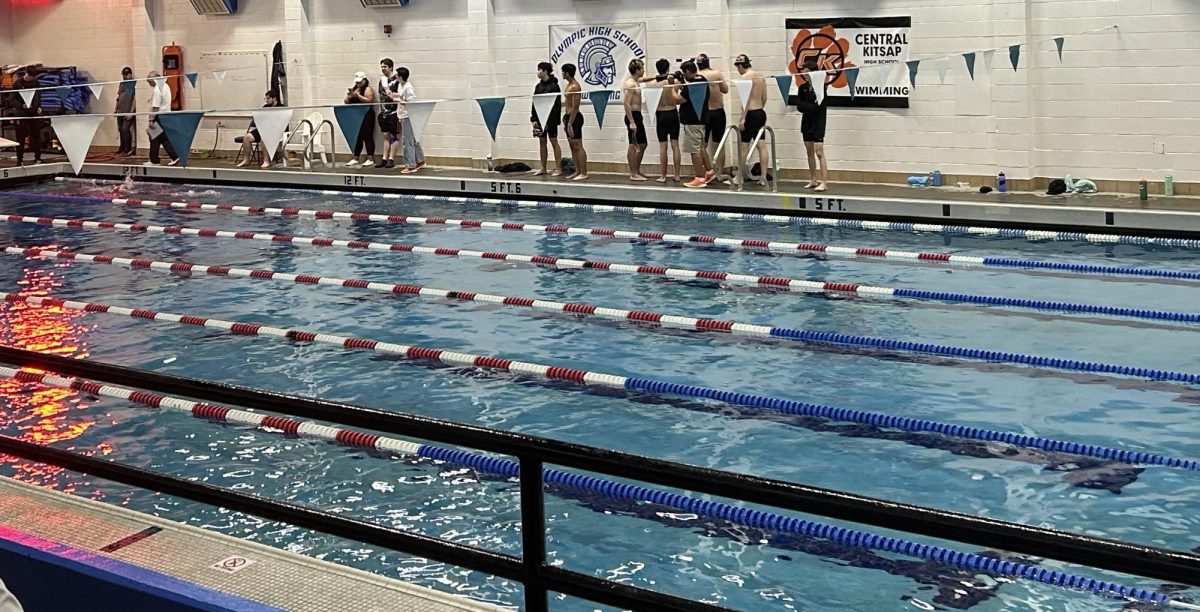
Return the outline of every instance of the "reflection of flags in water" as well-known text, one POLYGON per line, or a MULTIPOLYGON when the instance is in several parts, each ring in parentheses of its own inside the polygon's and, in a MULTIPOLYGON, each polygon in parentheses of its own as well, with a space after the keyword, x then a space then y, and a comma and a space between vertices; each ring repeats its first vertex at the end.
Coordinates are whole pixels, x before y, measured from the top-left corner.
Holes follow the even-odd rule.
MULTIPOLYGON (((10 430, 5 433, 33 443, 48 444, 75 439, 91 427, 95 420, 81 409, 86 408, 77 391, 0 378, 0 428, 10 430)), ((88 328, 74 321, 84 312, 30 305, 23 303, 11 303, 0 307, 0 342, 11 347, 67 357, 84 358, 88 352, 81 338, 88 328)), ((61 286, 63 282, 49 269, 50 264, 37 264, 23 269, 18 295, 45 296, 61 286)), ((18 480, 44 485, 53 483, 61 468, 11 457, 6 462, 11 464, 18 480)), ((52 268, 67 268, 70 263, 55 264, 52 268)), ((106 445, 101 445, 102 453, 110 449, 106 445)), ((87 448, 76 451, 87 453, 87 448)))

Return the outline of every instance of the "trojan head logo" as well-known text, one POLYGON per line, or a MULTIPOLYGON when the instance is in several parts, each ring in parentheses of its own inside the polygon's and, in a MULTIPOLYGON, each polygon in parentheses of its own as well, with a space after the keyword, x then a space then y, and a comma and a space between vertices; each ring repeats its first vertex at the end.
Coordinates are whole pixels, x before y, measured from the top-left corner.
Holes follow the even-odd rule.
MULTIPOLYGON (((788 66, 790 73, 799 75, 805 63, 812 57, 817 63, 817 70, 826 72, 826 85, 835 88, 843 88, 849 85, 844 70, 855 66, 846 59, 849 49, 849 41, 844 38, 838 38, 834 26, 828 25, 813 33, 806 29, 799 30, 791 44, 793 57, 788 66)), ((798 75, 795 80, 799 86, 804 80, 798 75)))
POLYGON ((578 65, 580 74, 584 81, 592 86, 608 87, 613 84, 617 73, 615 61, 611 52, 618 44, 608 38, 600 37, 595 37, 584 43, 579 54, 578 65))

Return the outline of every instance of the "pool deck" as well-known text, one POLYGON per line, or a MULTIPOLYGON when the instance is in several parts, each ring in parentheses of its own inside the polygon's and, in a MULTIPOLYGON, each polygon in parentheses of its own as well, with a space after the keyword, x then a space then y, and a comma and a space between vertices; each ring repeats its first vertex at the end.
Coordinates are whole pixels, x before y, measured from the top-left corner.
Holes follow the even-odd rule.
MULTIPOLYGON (((459 167, 429 168, 416 175, 402 175, 396 170, 328 168, 318 163, 308 172, 293 162, 288 168, 277 166, 269 170, 235 168, 230 160, 194 159, 187 168, 180 167, 85 163, 81 175, 100 178, 120 178, 128 174, 137 178, 194 183, 221 183, 365 192, 397 191, 479 198, 556 200, 634 206, 766 212, 839 218, 900 220, 925 223, 1002 227, 1034 227, 1105 233, 1169 234, 1195 237, 1200 234, 1200 196, 1154 196, 1142 203, 1134 194, 1047 195, 1027 192, 979 194, 978 187, 963 190, 956 187, 926 188, 860 183, 833 184, 824 195, 803 189, 803 182, 782 181, 777 193, 749 183, 741 193, 717 182, 702 190, 652 182, 631 184, 624 175, 595 174, 585 183, 524 174, 502 174, 459 167)), ((0 162, 0 185, 34 177, 73 173, 67 163, 53 163, 19 168, 0 162)))
MULTIPOLYGON (((83 560, 99 558, 101 569, 107 559, 145 570, 147 588, 161 575, 179 591, 215 592, 228 595, 224 605, 216 604, 215 609, 260 610, 267 607, 318 612, 440 612, 491 611, 498 608, 368 573, 107 504, 0 477, 0 529, 6 541, 20 540, 27 546, 32 539, 36 549, 57 551, 64 559, 83 560), (57 545, 71 549, 64 554, 57 545), (236 605, 239 599, 252 605, 236 605)), ((119 582, 140 586, 141 576, 136 570, 117 577, 119 582)), ((8 583, 20 596, 15 584, 8 583)), ((94 602, 101 609, 105 602, 94 602)))

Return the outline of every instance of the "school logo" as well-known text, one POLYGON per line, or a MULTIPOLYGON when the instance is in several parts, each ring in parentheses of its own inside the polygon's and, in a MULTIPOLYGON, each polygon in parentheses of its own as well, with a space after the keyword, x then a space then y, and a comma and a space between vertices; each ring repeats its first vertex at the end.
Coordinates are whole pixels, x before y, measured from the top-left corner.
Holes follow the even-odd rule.
MULTIPOLYGON (((816 32, 805 29, 799 30, 793 39, 791 44, 792 58, 788 66, 789 72, 798 75, 809 58, 815 58, 818 71, 826 71, 826 84, 832 88, 844 88, 848 86, 848 80, 843 70, 856 66, 846 58, 850 49, 850 42, 845 38, 839 38, 833 25, 826 25, 816 32)), ((797 75, 796 80, 797 84, 801 84, 802 78, 797 75)))
POLYGON ((620 92, 612 88, 618 86, 626 67, 632 59, 645 59, 646 25, 636 24, 569 26, 550 26, 549 63, 557 65, 572 63, 577 67, 577 75, 584 92, 607 90, 613 92, 613 101, 620 101, 620 92))
POLYGON ((579 72, 585 83, 605 88, 609 87, 615 80, 617 73, 615 60, 611 52, 618 44, 609 38, 596 37, 587 41, 583 44, 579 54, 578 63, 579 72))

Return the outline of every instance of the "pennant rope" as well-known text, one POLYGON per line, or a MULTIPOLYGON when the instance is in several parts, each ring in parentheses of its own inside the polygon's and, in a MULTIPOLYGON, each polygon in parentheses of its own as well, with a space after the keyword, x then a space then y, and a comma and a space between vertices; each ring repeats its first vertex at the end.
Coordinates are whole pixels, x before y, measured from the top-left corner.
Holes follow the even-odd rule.
MULTIPOLYGON (((1065 39, 1093 34, 1119 28, 1114 24, 1079 33, 1034 40, 1016 46, 1054 42, 1061 61, 1065 39)), ((891 62, 876 65, 848 68, 840 72, 846 74, 851 87, 851 95, 864 69, 869 70, 868 74, 887 69, 894 70, 903 62, 891 62)), ((973 80, 977 53, 973 51, 948 55, 917 59, 908 61, 947 60, 957 56, 963 58, 969 74, 973 80)), ((774 75, 781 93, 786 100, 790 94, 791 83, 797 75, 793 74, 774 75)), ((56 89, 63 86, 51 86, 17 90, 27 105, 31 103, 35 92, 56 89)), ((217 71, 196 73, 199 74, 212 74, 218 82, 223 82, 226 72, 249 69, 260 69, 262 66, 246 66, 217 71)), ((251 113, 261 108, 249 108, 245 109, 209 109, 203 112, 240 113, 251 113)), ((149 111, 130 113, 97 113, 92 115, 104 117, 151 115, 149 111)), ((480 104, 482 109, 486 100, 491 105, 499 104, 501 112, 505 98, 475 98, 480 104)), ((294 110, 305 109, 326 109, 331 105, 305 105, 287 107, 294 110)), ((122 83, 122 80, 78 84, 73 86, 99 86, 122 83)), ((0 122, 39 119, 45 118, 0 117, 0 122)), ((982 50, 986 60, 990 60, 996 49, 982 50)), ((444 102, 466 101, 473 98, 457 98, 440 100, 444 102)), ((646 90, 672 88, 680 87, 683 85, 668 85, 658 88, 646 88, 646 90)), ((166 77, 158 77, 161 82, 166 82, 166 77)), ((374 106, 381 106, 384 102, 376 102, 374 106)), ((509 96, 513 98, 523 98, 527 96, 509 96)), ((484 111, 486 121, 488 111, 484 111)), ((368 104, 354 106, 372 106, 368 104)))

